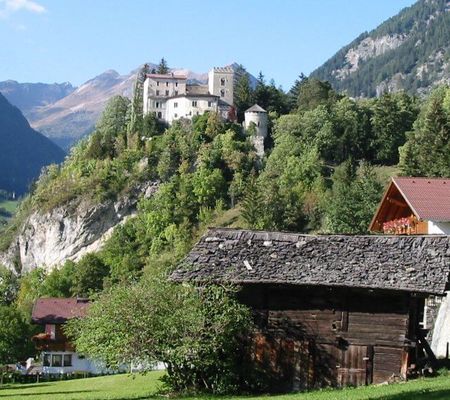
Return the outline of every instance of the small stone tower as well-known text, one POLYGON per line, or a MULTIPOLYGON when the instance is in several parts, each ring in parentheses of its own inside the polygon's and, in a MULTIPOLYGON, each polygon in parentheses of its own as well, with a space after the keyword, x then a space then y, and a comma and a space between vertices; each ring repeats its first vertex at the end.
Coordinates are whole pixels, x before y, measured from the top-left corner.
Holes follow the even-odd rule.
POLYGON ((208 76, 208 85, 209 93, 220 97, 220 101, 221 100, 229 105, 233 105, 234 101, 234 70, 230 67, 215 67, 209 71, 208 76))
POLYGON ((264 154, 264 140, 268 134, 268 119, 267 112, 263 108, 256 104, 251 107, 245 111, 245 117, 244 126, 247 131, 251 129, 255 129, 255 133, 251 139, 255 147, 258 156, 263 158, 264 154))

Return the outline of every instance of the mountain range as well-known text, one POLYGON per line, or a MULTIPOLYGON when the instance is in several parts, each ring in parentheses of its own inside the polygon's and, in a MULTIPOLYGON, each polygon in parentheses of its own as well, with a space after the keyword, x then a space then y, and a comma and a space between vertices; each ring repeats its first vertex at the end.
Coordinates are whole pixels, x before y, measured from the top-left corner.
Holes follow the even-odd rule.
POLYGON ((31 128, 29 124, 18 108, 10 104, 4 96, 0 93, 0 189, 20 195, 24 193, 28 190, 30 185, 39 175, 42 167, 52 163, 59 163, 63 161, 65 154, 57 145, 47 138, 31 128))
MULTIPOLYGON (((0 82, 0 92, 14 105, 21 109, 33 128, 42 133, 66 151, 81 138, 93 130, 95 124, 109 99, 116 95, 131 97, 136 76, 140 67, 123 76, 114 70, 109 70, 89 80, 78 87, 74 87, 69 83, 56 84, 30 83, 20 83, 13 81, 0 82)), ((186 75, 189 80, 197 82, 206 82, 208 73, 196 73, 186 69, 171 69, 174 73, 186 75)), ((157 64, 149 63, 150 68, 155 68, 157 64)))
POLYGON ((405 90, 410 93, 427 94, 436 84, 450 83, 450 0, 420 0, 412 6, 404 9, 399 13, 386 21, 372 31, 363 33, 349 44, 341 49, 332 57, 321 66, 311 73, 313 77, 329 81, 336 90, 355 97, 371 97, 378 96, 386 92, 405 90))

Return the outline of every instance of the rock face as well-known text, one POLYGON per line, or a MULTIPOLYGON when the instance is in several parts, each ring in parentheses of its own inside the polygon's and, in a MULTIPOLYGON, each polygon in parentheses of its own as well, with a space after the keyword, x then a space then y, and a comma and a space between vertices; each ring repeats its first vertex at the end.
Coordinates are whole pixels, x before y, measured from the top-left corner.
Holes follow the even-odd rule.
POLYGON ((0 264, 26 272, 38 267, 43 267, 49 270, 69 260, 78 261, 85 253, 98 251, 112 232, 114 227, 122 223, 136 212, 137 203, 139 198, 152 196, 159 186, 157 182, 150 182, 134 189, 131 193, 115 201, 111 200, 92 206, 86 202, 82 202, 73 209, 74 204, 58 207, 47 213, 42 214, 35 212, 27 219, 20 233, 6 252, 0 255, 0 264))
POLYGON ((368 97, 379 96, 385 93, 403 90, 416 94, 426 94, 437 85, 450 82, 449 56, 450 52, 450 0, 418 0, 415 4, 402 10, 398 14, 387 20, 375 29, 369 32, 365 32, 339 51, 321 66, 311 73, 312 77, 329 81, 335 90, 346 93, 353 97, 368 97))
POLYGON ((345 55, 345 64, 341 69, 337 69, 334 73, 339 79, 344 79, 353 72, 357 71, 362 61, 368 60, 368 59, 382 55, 388 51, 398 47, 407 39, 406 35, 393 34, 392 36, 386 35, 376 38, 368 37, 360 42, 357 46, 350 48, 345 55))

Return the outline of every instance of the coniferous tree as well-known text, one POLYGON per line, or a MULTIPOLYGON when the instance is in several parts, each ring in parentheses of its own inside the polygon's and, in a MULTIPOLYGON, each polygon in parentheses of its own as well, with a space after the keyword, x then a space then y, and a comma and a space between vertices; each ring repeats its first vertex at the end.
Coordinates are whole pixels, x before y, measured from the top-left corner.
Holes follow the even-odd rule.
MULTIPOLYGON (((140 70, 137 75, 135 84, 134 88, 133 99, 131 103, 130 117, 130 121, 128 127, 128 143, 133 141, 131 137, 134 135, 138 135, 142 133, 143 123, 143 92, 144 84, 146 77, 149 72, 149 64, 145 64, 140 70)), ((140 140, 135 140, 136 143, 140 143, 140 140)))
POLYGON ((159 74, 167 74, 169 71, 168 63, 167 62, 163 56, 159 64, 156 72, 159 74))
POLYGON ((294 84, 288 93, 288 103, 291 111, 297 107, 297 103, 299 94, 300 87, 302 84, 307 78, 303 73, 301 73, 294 83, 294 84))
POLYGON ((262 197, 257 184, 255 177, 252 177, 249 181, 246 187, 242 204, 242 216, 243 218, 250 228, 256 228, 260 227, 261 221, 261 215, 263 202, 262 197))
POLYGON ((425 105, 425 109, 414 124, 414 130, 408 134, 408 139, 405 145, 400 149, 401 155, 400 167, 405 175, 450 177, 450 114, 446 108, 446 99, 450 97, 450 88, 446 87, 441 87, 436 90, 425 105))
POLYGON ((253 90, 251 86, 249 76, 245 69, 241 64, 235 74, 236 78, 234 93, 234 104, 237 110, 237 116, 238 122, 242 122, 244 119, 244 113, 254 102, 254 95, 253 90))

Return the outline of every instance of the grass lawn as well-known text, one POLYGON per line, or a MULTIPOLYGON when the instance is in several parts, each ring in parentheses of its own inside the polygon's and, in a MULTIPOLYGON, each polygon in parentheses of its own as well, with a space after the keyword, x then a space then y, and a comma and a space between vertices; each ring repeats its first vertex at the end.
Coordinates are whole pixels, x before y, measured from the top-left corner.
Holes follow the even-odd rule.
MULTIPOLYGON (((61 400, 100 400, 115 399, 119 400, 167 398, 167 396, 158 395, 158 388, 162 387, 158 379, 162 376, 162 372, 152 372, 144 376, 139 375, 133 376, 121 375, 65 381, 23 385, 17 384, 3 386, 0 390, 0 399, 61 400)), ((405 383, 334 390, 330 389, 318 391, 288 395, 272 396, 230 397, 214 397, 218 399, 227 399, 231 400, 246 399, 256 399, 261 398, 279 400, 395 400, 450 400, 450 374, 449 376, 416 380, 405 383)), ((206 400, 212 398, 207 396, 200 397, 184 397, 185 400, 201 399, 206 400)))
POLYGON ((18 201, 8 200, 1 200, 0 198, 0 220, 6 220, 9 218, 8 217, 4 215, 2 211, 5 211, 12 216, 14 213, 19 203, 18 201))

